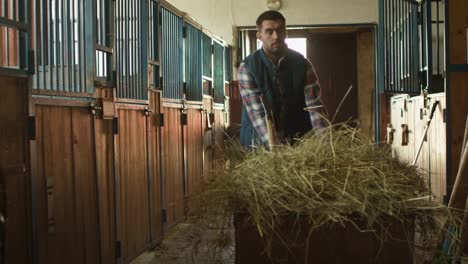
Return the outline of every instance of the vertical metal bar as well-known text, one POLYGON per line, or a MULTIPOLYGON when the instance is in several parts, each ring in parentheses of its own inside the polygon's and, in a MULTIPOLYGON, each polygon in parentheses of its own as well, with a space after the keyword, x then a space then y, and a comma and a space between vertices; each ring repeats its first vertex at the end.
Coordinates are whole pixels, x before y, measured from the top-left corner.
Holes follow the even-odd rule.
POLYGON ((124 54, 125 60, 124 64, 125 66, 126 74, 125 81, 126 79, 125 86, 124 90, 125 92, 125 98, 129 98, 131 84, 130 79, 130 69, 132 65, 130 63, 131 56, 129 52, 130 48, 129 47, 129 29, 130 31, 129 22, 129 0, 123 0, 124 2, 124 8, 122 11, 123 18, 125 22, 125 37, 124 35, 125 46, 124 51, 125 49, 125 56, 124 54))
POLYGON ((105 37, 107 32, 106 33, 105 22, 107 18, 105 14, 106 6, 104 5, 105 1, 106 0, 96 0, 99 1, 100 11, 100 21, 99 23, 101 36, 100 37, 101 45, 106 46, 107 46, 106 39, 105 37))
POLYGON ((71 88, 75 93, 77 90, 76 78, 75 67, 75 54, 76 50, 75 49, 75 40, 76 42, 75 35, 76 34, 75 27, 75 18, 76 20, 75 11, 75 0, 70 0, 71 2, 70 15, 71 13, 70 30, 71 40, 70 51, 70 55, 69 53, 70 59, 71 80, 70 82, 71 88))
MULTIPOLYGON (((141 29, 140 21, 140 17, 142 16, 140 9, 142 2, 147 2, 145 1, 138 1, 136 5, 135 6, 135 28, 136 26, 135 35, 135 39, 136 61, 137 77, 136 79, 137 83, 138 99, 143 99, 144 95, 143 94, 145 87, 143 87, 142 82, 141 68, 141 64, 143 60, 142 54, 143 44, 142 40, 143 34, 145 34, 141 29)), ((147 46, 145 45, 144 45, 145 48, 147 46)))
POLYGON ((413 44, 412 42, 413 58, 413 81, 414 89, 417 90, 419 89, 419 80, 418 76, 419 68, 419 36, 418 15, 418 7, 417 5, 413 5, 412 9, 413 15, 412 13, 413 21, 413 33, 414 33, 412 38, 413 44))
POLYGON ((396 65, 396 40, 395 20, 396 12, 395 0, 391 0, 391 32, 392 36, 391 45, 392 67, 391 66, 392 75, 392 91, 396 91, 396 76, 397 72, 396 65))
POLYGON ((433 72, 433 63, 432 56, 433 58, 432 47, 432 27, 431 0, 425 3, 427 3, 427 16, 426 20, 427 26, 427 88, 429 92, 432 92, 433 86, 432 78, 433 72))
MULTIPOLYGON (((54 66, 53 57, 53 40, 52 27, 53 23, 52 8, 51 0, 47 0, 46 9, 47 10, 45 18, 49 18, 47 20, 47 33, 48 35, 47 40, 48 46, 47 44, 48 54, 48 72, 49 78, 47 84, 47 89, 54 90, 53 83, 53 64, 54 66)), ((45 79, 47 79, 47 76, 44 76, 45 79)))
POLYGON ((132 66, 130 75, 132 78, 132 93, 130 94, 131 98, 135 98, 136 89, 135 80, 135 50, 134 45, 135 37, 134 39, 135 30, 135 26, 133 20, 134 15, 135 11, 135 6, 134 8, 135 1, 130 1, 130 13, 129 17, 130 21, 130 57, 131 59, 130 63, 132 66))
MULTIPOLYGON (((37 36, 40 41, 40 51, 38 51, 40 55, 41 60, 37 62, 38 66, 40 62, 41 67, 41 70, 36 71, 37 79, 37 84, 38 84, 36 88, 41 89, 39 88, 45 89, 46 87, 45 69, 44 44, 44 9, 44 2, 45 1, 41 0, 39 2, 39 12, 40 16, 39 18, 40 20, 39 25, 36 25, 36 28, 40 27, 39 28, 37 36), (42 77, 43 84, 42 88, 41 86, 40 81, 42 77)), ((37 44, 36 46, 36 50, 38 50, 37 44)), ((35 43, 38 44, 38 41, 35 43)))
POLYGON ((142 99, 148 99, 148 42, 148 36, 150 31, 148 31, 148 13, 147 11, 149 7, 148 5, 148 1, 141 1, 140 14, 141 18, 140 23, 140 41, 141 49, 139 49, 141 54, 140 59, 140 77, 141 83, 142 99))
POLYGON ((437 28, 436 33, 437 38, 436 43, 436 52, 437 56, 436 60, 437 66, 437 75, 440 75, 440 60, 439 62, 440 54, 440 31, 439 27, 440 19, 439 13, 440 11, 439 9, 440 1, 437 1, 436 4, 436 24, 437 28))
POLYGON ((67 46, 67 36, 68 38, 67 23, 68 17, 65 12, 66 4, 67 1, 61 0, 61 18, 62 16, 61 23, 62 29, 61 33, 62 53, 62 78, 63 88, 64 92, 69 90, 68 80, 66 72, 68 71, 67 54, 68 47, 67 46))
POLYGON ((377 73, 378 75, 377 79, 379 80, 379 89, 384 89, 384 91, 390 91, 390 67, 389 52, 390 48, 388 44, 390 39, 389 28, 390 23, 388 14, 389 10, 388 4, 389 0, 379 0, 379 7, 380 21, 379 30, 378 55, 379 61, 384 61, 384 67, 380 67, 382 71, 377 73))
POLYGON ((116 67, 118 75, 117 90, 118 97, 122 97, 123 77, 123 69, 122 62, 123 58, 122 45, 122 17, 121 13, 122 7, 122 0, 117 0, 116 3, 116 15, 117 13, 116 20, 116 38, 117 36, 116 43, 116 67))
POLYGON ((402 1, 401 6, 402 4, 402 15, 401 34, 402 41, 401 39, 402 59, 402 85, 403 91, 408 92, 408 88, 406 84, 407 72, 407 57, 406 48, 407 50, 406 41, 406 22, 407 24, 406 17, 406 7, 407 3, 406 1, 402 1))
POLYGON ((54 15, 55 20, 54 27, 54 37, 55 47, 53 53, 54 51, 55 65, 55 74, 56 78, 55 83, 56 90, 60 90, 60 86, 59 88, 60 83, 59 70, 60 65, 59 58, 60 51, 59 30, 60 17, 59 14, 59 1, 61 0, 54 0, 55 5, 54 8, 54 15))
POLYGON ((86 62, 85 67, 85 82, 86 80, 85 92, 90 93, 94 92, 94 86, 95 64, 95 39, 96 41, 95 34, 95 29, 94 24, 96 20, 96 13, 95 0, 85 0, 85 11, 88 15, 83 17, 91 17, 91 19, 85 20, 85 35, 84 42, 86 42, 85 49, 86 54, 85 56, 86 62))
POLYGON ((72 26, 73 16, 71 11, 73 6, 73 0, 69 1, 67 1, 67 6, 66 11, 67 17, 66 21, 67 33, 67 62, 68 76, 68 80, 67 84, 69 88, 70 91, 74 91, 73 67, 73 44, 74 46, 73 35, 72 26))

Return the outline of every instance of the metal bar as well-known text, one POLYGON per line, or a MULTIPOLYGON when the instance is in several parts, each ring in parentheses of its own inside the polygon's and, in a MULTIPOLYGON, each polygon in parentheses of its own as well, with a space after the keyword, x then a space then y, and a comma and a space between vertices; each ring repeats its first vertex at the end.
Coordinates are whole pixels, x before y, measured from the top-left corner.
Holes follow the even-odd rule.
POLYGON ((396 38, 395 33, 396 35, 395 24, 395 0, 391 0, 391 20, 391 36, 392 34, 391 45, 392 63, 391 62, 392 68, 391 66, 392 78, 392 91, 396 91, 396 76, 397 72, 396 65, 396 38))
POLYGON ((116 3, 116 13, 117 15, 116 20, 117 25, 116 36, 117 36, 116 43, 116 68, 118 76, 117 85, 117 87, 118 97, 122 97, 123 78, 122 59, 123 55, 122 50, 122 27, 121 14, 122 4, 121 0, 117 0, 116 3))
POLYGON ((75 44, 76 40, 75 36, 77 32, 75 29, 75 19, 76 21, 77 17, 75 14, 76 11, 75 6, 76 0, 71 0, 71 7, 72 5, 71 12, 72 17, 71 22, 71 31, 72 41, 70 49, 71 55, 70 54, 71 60, 72 81, 72 83, 73 91, 76 92, 78 87, 77 84, 77 78, 75 65, 76 63, 75 58, 76 60, 76 54, 77 50, 75 48, 75 44))
POLYGON ((440 68, 439 64, 440 64, 439 60, 440 56, 440 39, 439 24, 440 20, 439 13, 439 6, 440 2, 438 0, 436 3, 436 17, 437 25, 436 23, 437 28, 436 33, 437 38, 436 43, 436 51, 437 57, 436 61, 437 65, 437 74, 440 74, 440 68))
POLYGON ((106 46, 107 45, 105 35, 106 37, 106 33, 105 22, 107 18, 105 14, 106 5, 105 7, 104 3, 105 5, 105 0, 97 0, 99 1, 100 11, 100 19, 99 23, 100 29, 100 41, 96 43, 103 44, 101 45, 106 46))
POLYGON ((95 50, 94 46, 95 42, 95 33, 94 22, 96 21, 95 2, 94 0, 84 1, 84 11, 86 15, 82 17, 90 17, 91 19, 84 20, 84 37, 83 42, 85 42, 84 49, 85 55, 84 67, 85 83, 84 92, 91 93, 93 92, 94 81, 95 69, 95 50))
POLYGON ((413 55, 413 74, 414 74, 413 78, 414 88, 415 90, 419 90, 419 79, 418 75, 419 71, 419 62, 420 60, 419 55, 420 57, 419 48, 419 36, 418 15, 418 6, 414 5, 413 8, 413 32, 414 32, 412 40, 413 40, 413 46, 412 44, 414 54, 413 55))
POLYGON ((124 7, 122 11, 122 19, 125 23, 125 27, 124 31, 125 36, 123 36, 123 40, 125 45, 123 49, 124 51, 124 64, 126 74, 125 75, 125 83, 123 89, 123 97, 125 98, 129 98, 130 86, 131 88, 130 79, 130 69, 131 65, 130 64, 129 43, 129 23, 128 16, 129 8, 128 1, 126 0, 122 0, 124 4, 124 7))
POLYGON ((53 34, 53 27, 52 4, 52 0, 47 0, 47 12, 46 17, 48 17, 47 29, 48 37, 48 64, 49 78, 47 88, 51 90, 54 90, 53 84, 54 85, 53 79, 54 77, 53 71, 54 63, 53 51, 54 49, 53 34))
POLYGON ((66 53, 67 44, 66 40, 67 38, 66 23, 66 18, 67 18, 64 11, 65 7, 65 1, 61 0, 61 9, 60 7, 61 15, 61 35, 60 33, 61 45, 62 49, 61 50, 61 59, 62 65, 61 69, 62 77, 62 90, 64 91, 68 91, 69 89, 67 81, 65 77, 66 77, 66 69, 68 69, 68 66, 66 62, 67 58, 66 53))
POLYGON ((59 32, 59 0, 53 0, 55 4, 54 13, 55 22, 54 25, 54 38, 55 46, 54 50, 55 66, 55 72, 56 80, 55 84, 56 90, 60 90, 59 85, 60 84, 59 69, 60 65, 59 60, 60 49, 59 32))
POLYGON ((141 1, 140 12, 140 18, 141 16, 140 25, 140 30, 141 34, 140 41, 141 48, 140 49, 140 69, 141 67, 140 74, 141 86, 140 90, 142 91, 142 95, 141 99, 148 99, 148 42, 148 36, 150 31, 148 31, 148 12, 146 12, 149 6, 147 1, 141 1))
POLYGON ((73 16, 71 12, 73 4, 73 0, 71 1, 66 1, 67 5, 66 6, 66 22, 67 50, 67 81, 68 79, 67 84, 68 88, 70 91, 74 91, 73 74, 72 70, 73 68, 73 57, 72 48, 74 44, 72 32, 72 26, 73 16))
MULTIPOLYGON (((28 57, 28 53, 30 48, 28 41, 29 38, 28 38, 31 33, 29 29, 27 30, 29 31, 25 32, 17 31, 19 39, 18 44, 19 42, 19 68, 21 69, 25 69, 32 70, 34 69, 28 69, 27 62, 28 57)), ((13 11, 17 15, 17 19, 20 21, 25 21, 25 12, 27 8, 26 3, 23 1, 19 0, 18 5, 18 9, 13 11)), ((15 6, 14 10, 17 7, 15 6)))
POLYGON ((426 19, 427 31, 427 88, 429 92, 432 92, 433 86, 433 77, 432 79, 433 71, 433 61, 432 56, 433 58, 432 47, 432 20, 431 15, 432 17, 431 6, 431 1, 426 1, 427 7, 427 15, 426 19))
POLYGON ((78 75, 79 79, 78 81, 79 87, 78 91, 81 92, 85 91, 84 85, 85 81, 84 72, 84 62, 83 55, 84 47, 83 34, 84 28, 83 24, 84 22, 82 18, 84 14, 83 13, 84 1, 77 0, 78 6, 77 26, 78 28, 77 42, 78 52, 78 75))

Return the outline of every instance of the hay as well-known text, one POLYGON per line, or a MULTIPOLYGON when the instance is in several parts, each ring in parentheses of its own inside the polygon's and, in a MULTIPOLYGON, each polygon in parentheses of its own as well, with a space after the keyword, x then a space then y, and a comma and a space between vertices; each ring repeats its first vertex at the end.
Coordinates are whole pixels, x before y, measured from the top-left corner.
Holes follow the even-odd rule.
MULTIPOLYGON (((311 133, 300 139, 292 146, 288 145, 276 147, 274 151, 268 151, 262 148, 247 152, 235 142, 227 142, 226 156, 229 168, 206 185, 202 192, 191 199, 196 203, 204 205, 192 211, 192 216, 202 227, 202 222, 217 225, 220 230, 227 225, 229 217, 238 212, 246 212, 259 232, 267 241, 271 241, 284 216, 306 217, 309 224, 307 233, 325 225, 336 224, 341 225, 352 224, 362 231, 373 231, 376 226, 384 226, 390 217, 402 222, 415 221, 415 227, 421 238, 427 241, 444 233, 444 223, 448 222, 457 227, 459 222, 448 208, 431 200, 431 195, 417 168, 401 162, 391 157, 389 148, 378 146, 355 129, 347 125, 341 124, 324 129, 318 134, 311 133)), ((452 232, 452 238, 456 237, 456 233, 452 232)))

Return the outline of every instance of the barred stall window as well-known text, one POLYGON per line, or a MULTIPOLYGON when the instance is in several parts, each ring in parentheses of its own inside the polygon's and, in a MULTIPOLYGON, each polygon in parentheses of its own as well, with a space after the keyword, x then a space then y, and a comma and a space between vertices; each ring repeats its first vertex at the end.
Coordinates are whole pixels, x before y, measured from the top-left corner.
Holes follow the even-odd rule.
POLYGON ((213 46, 211 37, 204 33, 203 32, 202 41, 202 66, 203 84, 202 82, 203 88, 203 94, 209 95, 213 95, 212 87, 213 87, 212 65, 213 63, 212 57, 213 53, 213 46))
POLYGON ((142 21, 146 15, 147 9, 142 10, 139 1, 127 0, 116 0, 116 14, 115 21, 116 43, 116 48, 117 97, 122 98, 146 100, 148 99, 147 87, 145 87, 146 79, 144 67, 146 67, 146 59, 142 54, 143 50, 142 47, 146 47, 146 43, 145 39, 146 33, 142 29, 147 21, 142 21))
POLYGON ((159 2, 154 0, 149 1, 149 10, 148 8, 149 16, 149 22, 148 35, 149 41, 148 54, 149 58, 148 63, 148 83, 150 89, 161 89, 160 84, 160 50, 159 52, 160 44, 160 9, 159 2))
POLYGON ((163 97, 177 99, 182 99, 183 95, 183 28, 182 30, 183 23, 182 18, 178 16, 166 9, 162 7, 162 66, 163 88, 163 97))
POLYGON ((28 65, 29 56, 28 51, 30 36, 28 29, 27 11, 30 3, 29 1, 21 0, 0 0, 0 71, 13 75, 22 73, 23 74, 30 70, 34 70, 30 67, 33 65, 28 65))
POLYGON ((224 47, 216 42, 214 42, 214 52, 213 56, 214 66, 214 76, 213 80, 214 90, 214 102, 217 103, 224 103, 224 51, 224 47))
POLYGON ((187 100, 194 101, 202 101, 202 46, 202 31, 199 29, 187 23, 186 22, 185 27, 185 70, 186 96, 187 100))
POLYGON ((37 2, 38 18, 36 25, 36 75, 34 79, 34 89, 40 89, 69 92, 84 93, 93 93, 93 77, 95 69, 92 67, 94 58, 93 27, 92 20, 86 20, 85 17, 92 17, 91 1, 86 1, 72 0, 68 1, 50 0, 41 0, 37 2))
POLYGON ((444 7, 441 1, 423 1, 421 2, 411 1, 380 0, 380 13, 381 21, 380 26, 382 34, 379 41, 382 57, 378 62, 384 64, 382 73, 384 78, 381 84, 384 86, 384 91, 388 93, 398 93, 419 94, 426 89, 429 93, 440 92, 444 90, 442 73, 443 69, 443 50, 444 20, 443 22, 444 7))

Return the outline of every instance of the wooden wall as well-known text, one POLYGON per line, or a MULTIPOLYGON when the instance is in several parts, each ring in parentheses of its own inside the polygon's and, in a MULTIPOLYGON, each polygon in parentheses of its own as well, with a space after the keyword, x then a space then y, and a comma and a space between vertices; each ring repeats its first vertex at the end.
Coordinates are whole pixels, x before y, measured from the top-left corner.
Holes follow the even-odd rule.
POLYGON ((183 218, 185 214, 184 205, 185 194, 184 181, 184 156, 183 152, 184 148, 183 143, 183 127, 181 123, 181 108, 168 106, 163 100, 162 107, 162 112, 164 115, 164 125, 161 132, 162 142, 162 153, 163 182, 164 188, 163 195, 164 207, 166 211, 166 219, 165 228, 168 228, 183 218))
POLYGON ((89 112, 88 107, 80 102, 66 102, 62 106, 59 102, 44 101, 33 101, 36 120, 36 152, 32 153, 35 164, 35 171, 33 171, 33 185, 35 196, 33 200, 37 209, 38 243, 41 263, 98 263, 100 258, 99 243, 99 222, 97 192, 96 157, 94 146, 94 138, 93 117, 89 112))
POLYGON ((0 254, 5 263, 30 263, 31 259, 31 236, 30 177, 29 154, 27 140, 28 91, 27 88, 27 79, 19 79, 8 77, 0 76, 1 89, 2 93, 0 97, 0 212, 6 221, 0 224, 5 231, 4 237, 0 237, 2 250, 0 254))
POLYGON ((139 105, 117 104, 118 124, 118 133, 115 140, 117 149, 116 154, 118 155, 116 158, 117 184, 116 189, 118 202, 117 203, 117 216, 118 234, 117 238, 121 243, 122 256, 124 260, 130 260, 149 247, 150 243, 150 191, 148 155, 147 118, 144 111, 145 105, 139 105))
POLYGON ((162 239, 163 234, 162 211, 162 189, 163 187, 162 183, 161 152, 161 127, 159 123, 159 115, 161 112, 161 95, 160 91, 150 91, 150 97, 149 106, 152 111, 149 117, 148 141, 149 155, 149 169, 151 193, 150 201, 151 215, 151 240, 153 245, 162 239))
POLYGON ((203 176, 203 123, 202 125, 203 120, 202 118, 203 114, 202 109, 188 109, 187 112, 188 121, 188 125, 184 127, 184 143, 186 147, 187 170, 188 188, 188 195, 194 194, 202 185, 204 180, 203 176))
POLYGON ((374 128, 373 124, 374 122, 373 118, 374 106, 373 101, 375 81, 374 78, 374 32, 370 30, 362 31, 357 33, 357 87, 357 103, 359 124, 362 133, 366 135, 370 138, 374 138, 374 128))
POLYGON ((391 144, 394 156, 400 160, 412 164, 423 136, 424 128, 428 119, 432 105, 435 101, 439 102, 436 109, 431 123, 421 149, 416 165, 421 171, 431 190, 434 195, 434 199, 442 203, 446 197, 446 153, 446 123, 443 117, 443 112, 446 108, 445 93, 430 95, 426 100, 423 96, 410 97, 406 95, 395 96, 391 98, 391 125, 395 130, 393 143, 391 144), (407 140, 403 140, 404 135, 402 125, 407 125, 408 131, 407 136, 407 140), (407 141, 405 146, 402 141, 407 141))
POLYGON ((448 4, 448 31, 446 34, 448 36, 447 81, 448 85, 447 90, 447 99, 449 123, 450 124, 447 144, 450 150, 448 163, 449 167, 450 183, 453 184, 458 171, 462 146, 464 130, 468 112, 468 104, 465 102, 468 97, 468 67, 467 42, 468 14, 466 11, 466 1, 462 0, 450 0, 448 4), (460 69, 453 69, 457 67, 460 69))

